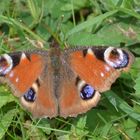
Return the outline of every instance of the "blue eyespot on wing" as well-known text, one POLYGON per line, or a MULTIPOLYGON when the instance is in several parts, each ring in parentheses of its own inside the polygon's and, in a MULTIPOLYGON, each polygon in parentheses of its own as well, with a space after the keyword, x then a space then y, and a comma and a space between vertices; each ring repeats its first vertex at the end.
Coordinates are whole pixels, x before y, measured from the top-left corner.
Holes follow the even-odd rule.
POLYGON ((94 96, 95 92, 95 89, 91 86, 87 84, 82 88, 82 89, 80 93, 81 98, 84 100, 90 99, 94 96))
POLYGON ((33 88, 31 88, 23 95, 25 96, 23 96, 26 101, 30 102, 34 102, 36 98, 35 94, 36 94, 33 88))

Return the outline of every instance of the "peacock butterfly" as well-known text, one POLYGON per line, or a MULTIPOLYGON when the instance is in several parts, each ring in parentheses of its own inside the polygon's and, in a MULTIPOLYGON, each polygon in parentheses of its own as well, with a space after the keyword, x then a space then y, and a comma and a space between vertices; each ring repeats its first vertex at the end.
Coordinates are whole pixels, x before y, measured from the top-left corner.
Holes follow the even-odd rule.
POLYGON ((0 60, 0 80, 2 83, 6 83, 10 86, 12 90, 14 95, 19 98, 22 105, 32 113, 36 117, 49 117, 51 118, 57 116, 67 117, 68 116, 77 116, 77 115, 85 112, 96 105, 100 99, 100 93, 110 89, 111 86, 120 75, 122 71, 128 71, 134 59, 133 55, 129 51, 118 48, 110 47, 81 47, 69 49, 65 49, 62 53, 58 47, 54 47, 47 51, 42 50, 38 50, 22 52, 17 52, 6 54, 1 55, 0 60))

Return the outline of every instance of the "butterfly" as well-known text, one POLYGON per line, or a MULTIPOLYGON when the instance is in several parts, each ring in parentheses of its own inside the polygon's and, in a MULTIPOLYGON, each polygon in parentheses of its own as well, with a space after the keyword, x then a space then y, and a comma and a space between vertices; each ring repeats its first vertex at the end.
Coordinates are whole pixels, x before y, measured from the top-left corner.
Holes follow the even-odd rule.
POLYGON ((0 80, 2 83, 6 83, 10 86, 13 93, 16 97, 18 97, 22 105, 36 117, 40 118, 47 117, 51 118, 56 116, 69 117, 67 116, 74 117, 80 114, 86 112, 91 108, 96 106, 100 99, 102 92, 109 90, 111 86, 120 75, 124 71, 128 71, 130 67, 134 60, 134 56, 128 51, 120 48, 116 48, 109 46, 111 47, 80 47, 68 49, 62 51, 57 47, 52 48, 47 51, 41 50, 37 50, 21 52, 15 52, 7 54, 0 55, 0 80))

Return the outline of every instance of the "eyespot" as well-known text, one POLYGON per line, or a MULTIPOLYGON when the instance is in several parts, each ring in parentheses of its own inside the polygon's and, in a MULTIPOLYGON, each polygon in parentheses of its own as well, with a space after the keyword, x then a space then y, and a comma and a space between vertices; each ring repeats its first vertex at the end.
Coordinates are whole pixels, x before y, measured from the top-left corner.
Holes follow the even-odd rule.
POLYGON ((83 85, 82 91, 81 89, 80 95, 83 100, 91 99, 94 95, 95 93, 95 89, 91 86, 87 84, 84 86, 83 85))
POLYGON ((126 67, 127 66, 129 62, 129 58, 128 54, 124 51, 123 50, 123 55, 122 59, 119 59, 121 60, 117 62, 119 63, 117 63, 115 68, 117 69, 126 67))
POLYGON ((30 102, 34 102, 36 98, 35 94, 36 96, 36 94, 33 88, 31 88, 23 95, 25 96, 23 96, 26 101, 30 102))
POLYGON ((129 62, 129 57, 128 53, 123 50, 110 47, 109 48, 105 50, 104 55, 104 59, 108 64, 116 69, 118 69, 123 68, 127 66, 129 62))
POLYGON ((7 74, 9 71, 10 73, 10 69, 11 70, 13 66, 13 62, 11 58, 8 54, 4 54, 4 55, 0 57, 0 75, 3 76, 7 74))

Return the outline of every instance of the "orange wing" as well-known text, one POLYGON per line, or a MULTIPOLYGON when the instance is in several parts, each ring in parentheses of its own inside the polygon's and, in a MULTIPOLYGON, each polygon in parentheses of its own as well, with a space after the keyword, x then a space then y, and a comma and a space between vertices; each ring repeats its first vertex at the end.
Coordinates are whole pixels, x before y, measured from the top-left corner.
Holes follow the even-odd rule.
POLYGON ((112 84, 120 75, 121 71, 125 71, 128 70, 133 61, 133 55, 125 50, 117 49, 110 47, 106 49, 92 48, 80 50, 73 50, 63 55, 61 59, 62 61, 62 67, 61 72, 62 74, 60 90, 59 103, 60 115, 65 117, 70 116, 75 116, 78 114, 85 112, 95 106, 98 102, 100 98, 100 96, 99 92, 103 92, 110 89, 110 88, 112 84))
POLYGON ((57 108, 57 101, 55 95, 54 97, 53 84, 53 70, 51 67, 51 61, 49 56, 47 52, 44 51, 40 52, 36 51, 38 52, 20 52, 8 54, 5 54, 0 57, 0 73, 1 77, 0 79, 2 82, 6 82, 12 89, 15 96, 19 97, 21 102, 24 107, 31 111, 34 116, 37 117, 47 117, 47 116, 51 117, 56 116, 58 112, 57 108))

